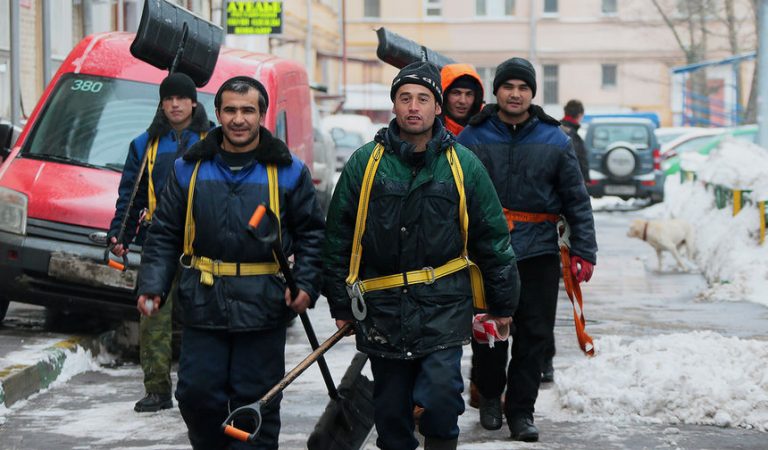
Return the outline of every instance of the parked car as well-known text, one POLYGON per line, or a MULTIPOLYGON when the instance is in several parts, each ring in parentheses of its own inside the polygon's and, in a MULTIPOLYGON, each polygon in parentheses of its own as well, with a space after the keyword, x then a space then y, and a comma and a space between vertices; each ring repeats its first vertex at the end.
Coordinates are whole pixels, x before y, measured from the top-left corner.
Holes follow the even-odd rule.
POLYGON ((661 146, 661 157, 662 161, 661 166, 667 175, 677 173, 680 169, 680 155, 690 152, 696 151, 710 142, 718 138, 718 136, 724 132, 724 128, 695 128, 687 133, 679 136, 661 146))
POLYGON ((377 130, 368 116, 352 114, 336 114, 323 118, 321 128, 330 134, 336 145, 337 165, 337 170, 341 170, 349 159, 353 152, 364 145, 368 141, 372 140, 377 130))
POLYGON ((317 127, 313 129, 314 142, 313 151, 314 156, 312 177, 315 188, 324 213, 327 214, 335 184, 335 177, 337 160, 336 157, 336 146, 330 134, 317 127))
POLYGON ((682 136, 699 131, 710 130, 711 128, 680 126, 676 127, 664 127, 656 128, 654 132, 662 148, 662 153, 666 144, 682 136))
POLYGON ((665 175, 660 166, 660 147, 654 132, 655 126, 653 121, 645 118, 623 118, 596 118, 592 120, 586 134, 585 143, 590 169, 590 181, 587 188, 591 196, 600 197, 607 195, 614 195, 623 199, 636 198, 648 198, 653 202, 661 202, 664 198, 664 187, 665 175))
MULTIPOLYGON (((67 56, 40 98, 8 159, 0 168, 0 318, 4 317, 9 300, 40 305, 52 310, 81 311, 102 316, 137 319, 134 289, 139 249, 133 245, 128 256, 129 270, 120 272, 106 266, 103 261, 107 232, 114 212, 121 173, 131 140, 146 129, 157 109, 159 84, 167 73, 133 57, 129 50, 134 38, 133 33, 103 33, 87 36, 67 56)), ((270 55, 222 48, 208 85, 199 89, 198 102, 204 104, 210 117, 214 118, 213 95, 225 80, 235 75, 249 75, 262 80, 271 102, 263 123, 273 134, 286 142, 293 153, 313 171, 313 134, 308 77, 302 64, 270 55)))

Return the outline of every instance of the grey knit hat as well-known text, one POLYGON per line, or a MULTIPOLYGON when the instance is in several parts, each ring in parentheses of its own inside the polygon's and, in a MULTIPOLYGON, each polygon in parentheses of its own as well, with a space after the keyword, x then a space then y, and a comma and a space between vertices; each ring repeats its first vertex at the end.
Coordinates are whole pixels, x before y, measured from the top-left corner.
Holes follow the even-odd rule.
POLYGON ((442 91, 440 70, 433 63, 426 61, 418 61, 405 66, 401 70, 393 80, 390 95, 392 101, 394 101, 396 92, 402 85, 409 84, 418 84, 426 87, 433 93, 438 104, 443 104, 442 91))

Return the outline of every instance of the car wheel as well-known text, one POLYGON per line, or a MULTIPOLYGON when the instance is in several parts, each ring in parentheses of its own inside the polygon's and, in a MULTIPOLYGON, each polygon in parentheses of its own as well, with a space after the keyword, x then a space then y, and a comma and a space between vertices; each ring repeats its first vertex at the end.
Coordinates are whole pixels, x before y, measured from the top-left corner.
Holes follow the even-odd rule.
POLYGON ((660 203, 664 201, 664 197, 663 193, 652 193, 650 197, 650 201, 652 205, 653 204, 660 203))

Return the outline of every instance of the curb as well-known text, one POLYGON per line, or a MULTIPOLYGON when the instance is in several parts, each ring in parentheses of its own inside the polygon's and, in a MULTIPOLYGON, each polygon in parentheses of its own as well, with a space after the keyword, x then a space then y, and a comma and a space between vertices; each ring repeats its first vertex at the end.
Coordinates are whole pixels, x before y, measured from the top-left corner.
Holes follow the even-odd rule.
POLYGON ((76 336, 63 340, 44 350, 38 362, 30 365, 13 365, 0 369, 0 404, 9 407, 15 403, 28 397, 46 388, 57 379, 60 374, 66 358, 79 347, 89 350, 95 356, 104 351, 111 336, 109 332, 95 337, 76 336))

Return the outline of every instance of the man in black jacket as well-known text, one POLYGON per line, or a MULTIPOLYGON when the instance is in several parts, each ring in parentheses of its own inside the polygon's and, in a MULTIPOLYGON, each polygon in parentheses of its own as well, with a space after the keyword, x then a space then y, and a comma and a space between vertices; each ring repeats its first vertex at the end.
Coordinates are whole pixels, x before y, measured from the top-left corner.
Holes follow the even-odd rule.
POLYGON ((590 180, 588 158, 584 142, 578 132, 581 126, 581 122, 584 116, 584 107, 581 101, 574 99, 568 101, 564 107, 564 117, 560 120, 561 128, 571 139, 579 164, 583 178, 587 184, 590 180))
POLYGON ((497 67, 492 89, 498 103, 486 106, 459 135, 459 142, 475 152, 488 170, 506 215, 521 281, 519 305, 513 319, 514 325, 511 358, 507 368, 508 342, 499 342, 492 348, 473 342, 473 358, 472 379, 480 393, 480 424, 487 429, 499 429, 502 425, 500 397, 506 386, 505 413, 513 440, 537 441, 539 434, 533 422, 533 414, 548 344, 552 338, 559 286, 560 262, 556 222, 562 214, 571 226, 571 259, 572 271, 578 282, 590 280, 597 250, 591 205, 570 139, 559 128, 559 122, 531 103, 536 91, 536 73, 530 62, 522 58, 511 58, 497 67))
MULTIPOLYGON (((215 98, 216 115, 221 125, 212 131, 175 163, 161 203, 149 231, 140 270, 138 307, 143 315, 153 315, 167 294, 179 261, 183 267, 178 290, 178 301, 182 307, 184 327, 176 394, 182 416, 187 424, 190 441, 194 449, 254 448, 225 436, 219 429, 229 411, 258 400, 284 376, 286 325, 298 313, 304 312, 319 296, 321 244, 324 230, 324 220, 308 168, 262 125, 269 102, 265 86, 251 77, 235 77, 222 84, 215 98), (279 230, 285 255, 294 255, 293 275, 301 293, 293 300, 278 273, 279 269, 270 247, 248 234, 248 221, 255 209, 263 202, 280 217, 279 230)), ((278 449, 280 396, 263 409, 257 448, 278 449)))

